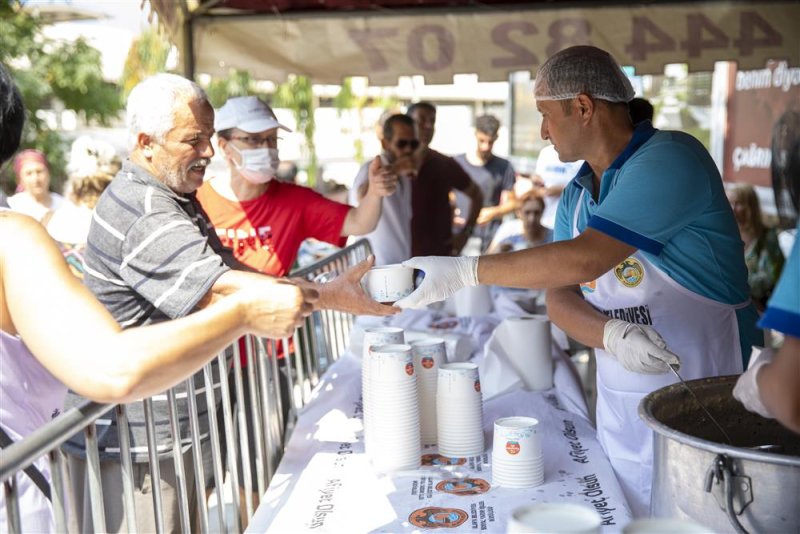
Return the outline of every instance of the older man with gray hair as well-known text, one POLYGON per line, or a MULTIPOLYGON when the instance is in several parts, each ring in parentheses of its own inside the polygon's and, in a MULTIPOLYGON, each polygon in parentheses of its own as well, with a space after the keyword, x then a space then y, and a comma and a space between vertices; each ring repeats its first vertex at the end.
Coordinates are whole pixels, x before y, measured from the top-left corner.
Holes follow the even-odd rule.
POLYGON ((534 95, 542 118, 541 137, 551 140, 563 162, 586 160, 577 175, 565 188, 556 218, 555 243, 522 251, 479 257, 415 258, 403 264, 423 270, 426 278, 416 292, 396 303, 402 307, 417 307, 447 297, 462 287, 480 283, 525 288, 546 288, 549 317, 572 338, 597 349, 597 428, 599 441, 609 457, 635 517, 648 514, 653 456, 652 432, 638 417, 638 404, 645 394, 676 381, 668 371, 681 367, 684 379, 741 373, 744 356, 761 336, 755 326, 757 315, 750 301, 742 243, 716 167, 705 147, 687 133, 655 130, 648 120, 633 126, 627 106, 635 91, 613 56, 593 46, 574 46, 554 54, 541 66, 536 77, 534 95))
MULTIPOLYGON (((235 290, 268 286, 271 297, 262 304, 274 314, 272 338, 288 337, 307 315, 310 303, 321 306, 315 286, 246 271, 221 244, 195 197, 214 151, 210 140, 214 132, 214 111, 201 87, 177 75, 158 74, 140 83, 129 95, 127 114, 131 137, 131 155, 97 203, 87 242, 85 283, 124 328, 154 323, 188 314, 235 290)), ((162 397, 152 398, 152 418, 155 424, 160 481, 151 480, 145 424, 145 408, 141 402, 128 405, 134 477, 136 531, 157 531, 150 485, 161 483, 162 515, 166 532, 191 529, 191 525, 181 525, 178 504, 179 483, 186 484, 192 506, 205 495, 193 495, 195 487, 187 400, 177 402, 178 443, 173 443, 167 399, 162 397), (173 447, 182 447, 186 478, 178 481, 171 456, 173 447)), ((115 414, 111 412, 98 421, 97 435, 100 452, 103 488, 106 495, 122 495, 122 474, 115 414)), ((357 283, 362 272, 369 268, 369 261, 357 269, 353 268, 328 285, 349 296, 345 306, 355 311, 376 304, 364 295, 357 283)), ((75 496, 84 495, 85 450, 82 436, 76 436, 64 445, 70 459, 75 496)), ((134 529, 121 502, 106 498, 105 515, 109 532, 134 529)), ((208 439, 208 409, 204 394, 196 394, 201 435, 208 439)), ((95 531, 87 498, 77 517, 81 531, 95 531)), ((72 405, 83 400, 71 394, 72 405)))

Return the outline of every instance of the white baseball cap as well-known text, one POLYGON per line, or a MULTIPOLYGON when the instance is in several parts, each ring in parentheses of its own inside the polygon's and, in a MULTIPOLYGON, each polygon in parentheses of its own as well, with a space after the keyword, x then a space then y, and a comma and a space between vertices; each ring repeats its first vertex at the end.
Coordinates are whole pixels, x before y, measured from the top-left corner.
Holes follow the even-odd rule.
POLYGON ((290 132, 289 128, 279 122, 271 108, 256 96, 231 97, 215 114, 215 131, 221 131, 236 128, 248 133, 256 133, 276 128, 280 128, 290 132))

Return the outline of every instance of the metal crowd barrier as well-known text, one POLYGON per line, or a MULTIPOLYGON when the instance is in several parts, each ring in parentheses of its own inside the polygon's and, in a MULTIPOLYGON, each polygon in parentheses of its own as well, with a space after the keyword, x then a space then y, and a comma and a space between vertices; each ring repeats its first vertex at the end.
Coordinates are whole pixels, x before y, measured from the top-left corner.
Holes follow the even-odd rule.
MULTIPOLYGON (((242 344, 247 365, 242 367, 240 343, 234 343, 200 371, 206 403, 209 433, 201 436, 194 377, 158 396, 143 400, 151 480, 160 480, 152 402, 166 399, 173 442, 180 443, 177 401, 185 397, 188 405, 195 488, 188 487, 184 460, 185 446, 172 447, 172 460, 176 473, 180 531, 192 532, 191 524, 200 532, 241 532, 238 465, 242 467, 245 516, 249 519, 254 513, 253 493, 264 494, 282 456, 287 436, 298 411, 309 400, 311 391, 330 364, 340 357, 346 346, 353 319, 350 314, 331 310, 313 312, 290 339, 273 340, 247 336, 242 344), (208 508, 202 452, 209 449, 213 460, 214 491, 218 505, 215 521, 208 508), (255 465, 251 465, 250 454, 238 454, 250 450, 246 410, 243 402, 232 405, 228 374, 237 399, 243 399, 245 377, 251 385, 247 401, 251 408, 255 465), (224 421, 227 471, 223 465, 216 405, 224 421), (226 472, 232 488, 231 495, 234 513, 227 515, 223 485, 226 472), (190 500, 192 493, 197 502, 197 516, 190 516, 190 500), (215 382, 215 368, 227 370, 215 382), (249 475, 254 468, 257 475, 255 489, 249 475), (283 406, 282 386, 290 406, 283 406)), ((75 434, 83 431, 86 445, 86 467, 94 531, 107 531, 96 425, 103 423, 102 415, 115 409, 118 422, 123 495, 121 500, 128 519, 127 532, 138 532, 135 520, 133 465, 127 413, 129 405, 106 405, 87 401, 79 406, 68 410, 24 439, 0 451, 0 478, 2 482, 7 524, 10 532, 29 532, 21 518, 18 494, 20 477, 28 477, 22 470, 44 456, 48 459, 51 476, 53 527, 56 532, 73 532, 80 528, 76 520, 76 506, 83 506, 80 495, 70 495, 70 474, 61 445, 75 434)), ((363 239, 312 265, 292 273, 290 277, 321 281, 327 277, 338 274, 367 257, 371 253, 368 241, 363 239)), ((153 513, 158 533, 164 532, 164 511, 160 485, 152 484, 153 513)))

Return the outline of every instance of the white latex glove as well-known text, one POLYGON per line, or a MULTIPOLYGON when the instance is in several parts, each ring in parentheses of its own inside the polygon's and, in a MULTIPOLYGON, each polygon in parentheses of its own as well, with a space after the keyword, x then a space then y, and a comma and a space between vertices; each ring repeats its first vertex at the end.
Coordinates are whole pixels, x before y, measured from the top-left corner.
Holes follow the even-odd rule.
POLYGON ((764 406, 761 400, 760 393, 757 381, 757 376, 762 367, 772 361, 776 353, 773 348, 760 349, 753 347, 748 370, 739 377, 733 390, 733 396, 749 411, 754 412, 766 418, 774 418, 770 411, 764 406))
POLYGON ((661 374, 669 371, 669 365, 676 365, 676 370, 680 368, 680 360, 678 356, 666 349, 666 343, 656 330, 648 326, 639 325, 616 319, 611 319, 605 325, 604 329, 603 342, 606 352, 617 360, 623 367, 629 371, 642 374, 661 374))
POLYGON ((431 303, 444 300, 463 287, 478 285, 477 267, 478 263, 478 256, 440 257, 434 256, 412 258, 402 263, 403 266, 418 269, 424 271, 424 279, 418 288, 411 294, 397 301, 394 305, 401 308, 422 308, 431 303))

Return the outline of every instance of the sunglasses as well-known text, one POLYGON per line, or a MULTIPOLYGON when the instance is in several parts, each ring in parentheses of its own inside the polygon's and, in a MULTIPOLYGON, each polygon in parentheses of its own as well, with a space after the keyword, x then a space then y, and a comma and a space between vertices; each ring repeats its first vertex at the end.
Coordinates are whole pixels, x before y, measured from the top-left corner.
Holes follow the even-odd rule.
POLYGON ((415 150, 419 147, 420 143, 417 139, 410 140, 402 139, 397 141, 393 144, 399 149, 404 149, 409 147, 413 150, 415 150))

